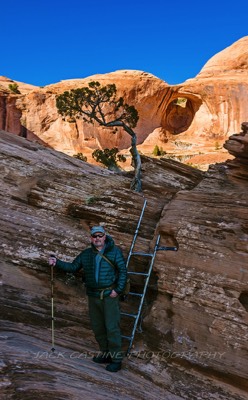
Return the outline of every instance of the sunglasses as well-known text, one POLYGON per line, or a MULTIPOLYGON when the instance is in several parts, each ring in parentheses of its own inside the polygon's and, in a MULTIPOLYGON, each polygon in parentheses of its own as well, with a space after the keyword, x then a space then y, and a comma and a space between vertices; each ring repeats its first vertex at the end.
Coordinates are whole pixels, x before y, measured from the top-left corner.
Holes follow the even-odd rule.
POLYGON ((90 236, 92 236, 92 238, 101 238, 105 236, 104 234, 94 234, 90 236))

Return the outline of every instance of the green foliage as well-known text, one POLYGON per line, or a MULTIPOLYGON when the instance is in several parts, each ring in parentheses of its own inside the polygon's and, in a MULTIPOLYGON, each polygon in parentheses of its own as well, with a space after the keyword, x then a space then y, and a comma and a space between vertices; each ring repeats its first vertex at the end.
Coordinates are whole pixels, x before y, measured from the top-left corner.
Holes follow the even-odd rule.
POLYGON ((174 104, 182 107, 185 108, 187 103, 187 99, 185 98, 178 97, 178 98, 174 100, 174 104))
POLYGON ((87 157, 82 154, 84 153, 78 153, 74 155, 73 156, 73 157, 78 159, 82 161, 86 161, 85 162, 87 161, 87 157))
POLYGON ((84 121, 91 123, 95 120, 101 125, 110 127, 119 126, 123 126, 123 124, 130 128, 134 128, 139 120, 138 113, 134 106, 131 106, 125 103, 122 97, 117 98, 117 92, 115 84, 110 84, 103 86, 98 82, 93 81, 88 84, 88 86, 76 89, 72 89, 71 91, 66 91, 62 94, 56 97, 56 104, 59 114, 70 119, 78 118, 82 116, 84 121), (108 106, 106 110, 106 105, 108 106))
POLYGON ((11 91, 16 94, 21 94, 20 90, 19 92, 18 85, 15 83, 11 84, 8 85, 8 86, 11 91))
MULTIPOLYGON (((141 159, 137 147, 137 137, 133 130, 136 126, 139 118, 138 113, 134 106, 131 106, 125 103, 122 97, 118 98, 115 84, 109 84, 103 87, 98 81, 92 81, 87 86, 62 93, 56 97, 56 104, 59 114, 63 116, 69 122, 75 122, 75 119, 82 118, 85 122, 93 124, 95 121, 101 126, 112 128, 113 135, 120 128, 124 129, 131 137, 131 146, 130 151, 132 158, 132 165, 135 171, 134 177, 130 185, 131 189, 140 192, 141 190, 141 159)), ((95 156, 101 162, 109 168, 118 168, 117 164, 117 160, 124 161, 119 158, 124 156, 119 156, 114 160, 103 155, 95 152, 95 156)))
POLYGON ((96 203, 99 199, 97 196, 90 196, 92 197, 88 197, 85 201, 86 204, 88 205, 96 203))
POLYGON ((155 145, 155 146, 152 153, 154 156, 162 156, 166 154, 166 153, 161 146, 160 149, 158 145, 155 145))
POLYGON ((125 162, 126 160, 125 156, 120 154, 118 154, 118 148, 114 148, 110 149, 106 148, 104 150, 96 149, 92 154, 93 157, 96 161, 101 163, 111 170, 118 170, 119 168, 117 161, 121 162, 125 162))
POLYGON ((222 147, 218 141, 216 141, 215 144, 215 150, 220 150, 222 147))

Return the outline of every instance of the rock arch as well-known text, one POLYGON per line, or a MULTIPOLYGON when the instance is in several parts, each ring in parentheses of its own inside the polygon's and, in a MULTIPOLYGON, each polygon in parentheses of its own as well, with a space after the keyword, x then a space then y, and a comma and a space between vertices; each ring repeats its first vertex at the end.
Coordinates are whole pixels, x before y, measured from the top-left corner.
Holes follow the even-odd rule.
POLYGON ((176 135, 186 131, 192 123, 196 112, 199 108, 201 103, 198 98, 194 99, 191 98, 182 94, 181 94, 176 97, 174 97, 172 101, 168 104, 162 124, 163 128, 164 128, 172 134, 176 135))

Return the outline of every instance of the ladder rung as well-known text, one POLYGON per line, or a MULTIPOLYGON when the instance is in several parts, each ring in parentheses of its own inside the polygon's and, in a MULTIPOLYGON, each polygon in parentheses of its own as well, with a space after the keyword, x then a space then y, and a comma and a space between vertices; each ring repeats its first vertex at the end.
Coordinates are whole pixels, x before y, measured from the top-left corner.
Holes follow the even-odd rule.
POLYGON ((138 252, 134 252, 130 254, 133 255, 137 255, 151 257, 153 256, 153 253, 138 252))
POLYGON ((147 276, 145 277, 149 276, 149 273, 145 273, 130 271, 127 272, 129 276, 129 274, 132 275, 136 275, 147 276))
POLYGON ((161 247, 157 247, 157 251, 162 250, 173 251, 177 251, 178 249, 178 247, 172 246, 174 247, 163 246, 161 247))
POLYGON ((133 314, 129 313, 121 312, 121 315, 126 316, 127 316, 131 317, 136 318, 138 314, 133 314))
POLYGON ((131 292, 130 291, 128 295, 132 295, 141 297, 144 295, 140 293, 131 292))
POLYGON ((130 341, 132 338, 132 336, 128 336, 122 335, 121 337, 130 341))

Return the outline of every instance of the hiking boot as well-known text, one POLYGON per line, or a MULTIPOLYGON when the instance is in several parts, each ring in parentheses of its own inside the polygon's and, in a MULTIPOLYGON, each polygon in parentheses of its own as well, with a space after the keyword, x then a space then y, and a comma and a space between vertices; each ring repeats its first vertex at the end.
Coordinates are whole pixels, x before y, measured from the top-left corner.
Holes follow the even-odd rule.
POLYGON ((101 355, 95 356, 94 356, 92 360, 93 360, 93 362, 101 364, 107 363, 111 363, 112 360, 110 355, 102 354, 101 355))
POLYGON ((122 365, 122 363, 120 362, 111 362, 110 364, 106 366, 106 370, 110 372, 116 372, 120 370, 122 365))

